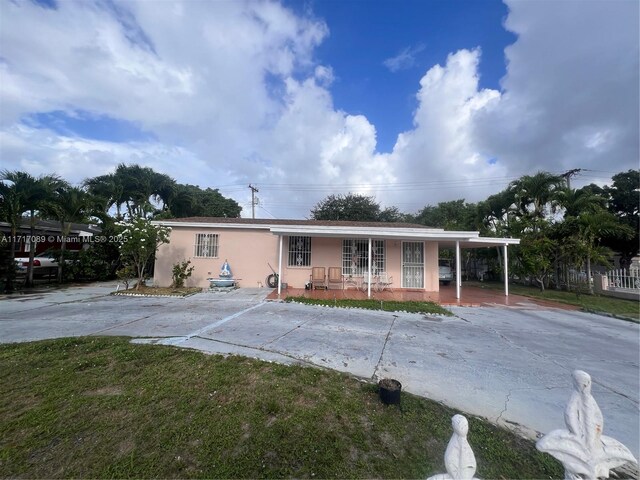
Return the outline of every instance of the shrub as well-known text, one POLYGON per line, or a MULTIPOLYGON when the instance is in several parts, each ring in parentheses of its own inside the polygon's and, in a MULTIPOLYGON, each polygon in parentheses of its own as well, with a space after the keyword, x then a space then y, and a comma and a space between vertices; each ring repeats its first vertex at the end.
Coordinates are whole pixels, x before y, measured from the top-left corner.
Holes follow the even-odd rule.
POLYGON ((172 270, 172 277, 173 281, 172 286, 176 288, 181 288, 185 285, 185 280, 191 276, 195 266, 190 266, 190 260, 184 260, 181 262, 179 262, 173 265, 172 270))

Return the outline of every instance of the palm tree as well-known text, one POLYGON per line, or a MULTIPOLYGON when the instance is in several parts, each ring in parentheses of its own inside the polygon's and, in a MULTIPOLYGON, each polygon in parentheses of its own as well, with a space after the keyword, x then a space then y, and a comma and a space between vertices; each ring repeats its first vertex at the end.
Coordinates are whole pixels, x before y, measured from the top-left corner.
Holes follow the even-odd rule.
POLYGON ((2 213, 2 219, 7 220, 10 225, 11 244, 9 251, 10 260, 9 267, 11 269, 7 279, 6 288, 7 291, 13 291, 14 274, 10 273, 14 271, 17 231, 21 223, 22 215, 26 208, 24 204, 24 192, 20 185, 22 179, 21 172, 11 172, 4 169, 0 174, 0 209, 2 213))
POLYGON ((614 215, 604 210, 593 213, 586 212, 579 215, 576 219, 577 233, 580 239, 584 242, 586 249, 586 270, 589 293, 593 295, 593 287, 590 282, 591 276, 591 261, 596 257, 601 258, 600 240, 605 236, 627 238, 633 235, 633 231, 629 227, 618 222, 614 215))
POLYGON ((123 185, 120 178, 113 174, 107 174, 85 180, 84 185, 87 189, 88 193, 97 198, 102 200, 102 204, 104 208, 104 213, 108 213, 109 209, 115 206, 116 210, 116 220, 123 220, 121 209, 126 199, 123 185))
POLYGON ((53 198, 44 206, 44 210, 60 221, 60 225, 62 237, 58 273, 58 282, 62 282, 64 277, 66 241, 71 229, 71 222, 84 220, 87 212, 91 206, 90 200, 86 192, 79 188, 70 186, 67 182, 62 182, 55 190, 53 198))
POLYGON ((14 239, 11 258, 15 262, 15 236, 23 214, 29 211, 30 227, 30 247, 26 286, 33 286, 33 265, 35 254, 35 212, 42 208, 51 197, 55 188, 60 185, 61 180, 57 176, 51 175, 36 178, 25 172, 3 170, 0 174, 0 181, 4 182, 3 193, 3 199, 6 195, 7 210, 11 212, 10 220, 12 232, 14 239), (11 185, 5 185, 7 181, 11 185))
POLYGON ((591 189, 586 187, 578 190, 566 188, 558 190, 556 194, 556 199, 561 207, 565 209, 564 218, 573 217, 577 217, 582 213, 595 213, 602 210, 606 207, 606 198, 596 193, 591 189))
POLYGON ((562 177, 546 172, 539 172, 532 176, 525 175, 519 179, 512 182, 509 186, 509 190, 513 192, 515 197, 517 206, 521 217, 528 218, 533 221, 533 229, 537 232, 539 222, 545 218, 546 209, 549 205, 552 213, 557 203, 555 196, 559 188, 564 185, 564 181, 562 177))

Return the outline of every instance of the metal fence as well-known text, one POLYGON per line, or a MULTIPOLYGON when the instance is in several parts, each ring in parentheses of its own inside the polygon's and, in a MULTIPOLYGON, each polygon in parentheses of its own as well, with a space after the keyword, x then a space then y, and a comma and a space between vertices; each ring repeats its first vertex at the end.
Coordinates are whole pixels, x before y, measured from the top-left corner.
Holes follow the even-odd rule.
POLYGON ((637 270, 614 269, 606 272, 608 287, 611 290, 640 292, 640 272, 637 270))

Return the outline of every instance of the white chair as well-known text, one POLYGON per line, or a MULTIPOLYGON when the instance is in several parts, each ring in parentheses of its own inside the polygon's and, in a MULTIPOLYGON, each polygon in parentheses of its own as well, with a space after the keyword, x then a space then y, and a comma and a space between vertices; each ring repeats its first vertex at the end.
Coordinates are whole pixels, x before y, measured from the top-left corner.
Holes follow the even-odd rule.
POLYGON ((392 287, 393 281, 393 277, 389 276, 387 272, 380 272, 378 276, 377 285, 377 290, 381 292, 387 289, 393 291, 392 287))

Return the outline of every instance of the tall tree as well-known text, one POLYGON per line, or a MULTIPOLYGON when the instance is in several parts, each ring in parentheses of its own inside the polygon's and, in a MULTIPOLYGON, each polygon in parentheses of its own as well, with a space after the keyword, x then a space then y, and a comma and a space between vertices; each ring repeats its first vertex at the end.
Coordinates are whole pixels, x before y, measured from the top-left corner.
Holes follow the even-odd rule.
POLYGON ((319 220, 366 221, 379 221, 381 211, 380 206, 375 200, 373 196, 350 193, 346 195, 330 195, 314 206, 311 212, 312 219, 319 220))
POLYGON ((15 259, 15 236, 23 214, 29 212, 30 235, 29 240, 29 259, 26 286, 33 286, 33 266, 35 254, 35 213, 39 210, 52 198, 54 190, 63 183, 61 179, 53 175, 42 176, 37 178, 25 172, 4 170, 0 175, 0 180, 4 184, 3 191, 3 198, 6 198, 6 210, 10 211, 10 220, 13 238, 12 259, 15 259))
POLYGON ((440 202, 435 206, 427 205, 419 212, 415 218, 415 222, 425 225, 433 227, 443 228, 447 230, 462 231, 471 231, 477 229, 476 221, 478 205, 466 203, 464 199, 454 200, 455 201, 440 202))
POLYGON ((57 219, 60 223, 62 238, 58 270, 58 281, 62 282, 64 278, 65 258, 67 239, 71 229, 71 222, 80 222, 86 219, 87 214, 90 210, 91 206, 91 200, 85 191, 79 188, 70 186, 67 182, 62 182, 55 190, 50 200, 44 204, 43 209, 45 213, 57 219))
POLYGON ((557 204, 556 192, 566 184, 562 177, 546 172, 539 172, 532 176, 526 175, 511 183, 509 189, 513 193, 519 217, 531 220, 531 226, 535 232, 541 228, 540 224, 544 221, 547 214, 553 213, 557 204))
POLYGON ((612 177, 613 183, 603 189, 608 198, 608 210, 617 218, 619 222, 625 225, 634 233, 627 238, 615 237, 606 237, 603 243, 621 255, 620 261, 622 268, 629 268, 632 258, 638 254, 640 242, 640 170, 630 170, 616 174, 612 177))

